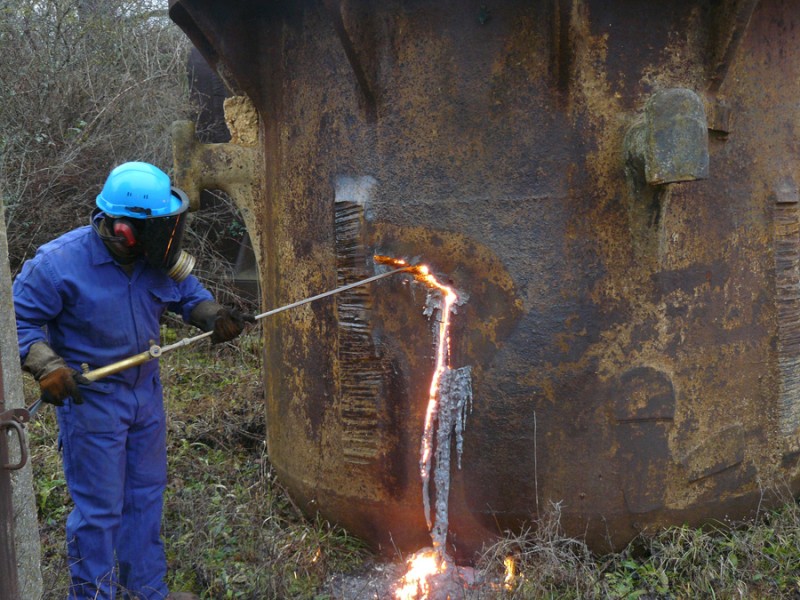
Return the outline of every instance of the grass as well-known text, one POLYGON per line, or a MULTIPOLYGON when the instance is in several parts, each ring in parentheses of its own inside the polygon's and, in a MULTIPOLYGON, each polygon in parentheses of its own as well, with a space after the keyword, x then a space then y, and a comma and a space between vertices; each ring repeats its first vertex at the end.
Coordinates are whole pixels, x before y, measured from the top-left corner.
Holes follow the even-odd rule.
MULTIPOLYGON (((212 348, 205 342, 173 352, 160 360, 168 415, 168 456, 170 477, 165 500, 164 531, 171 589, 193 591, 205 599, 263 599, 334 600, 331 579, 344 573, 358 573, 361 578, 386 577, 386 572, 360 541, 322 519, 310 520, 301 514, 276 479, 266 452, 259 334, 254 331, 231 343, 212 348)), ((464 590, 463 598, 470 600, 604 598, 636 599, 743 598, 753 599, 800 598, 800 509, 791 497, 782 509, 763 513, 755 523, 735 527, 721 526, 702 529, 678 527, 638 540, 622 553, 600 556, 592 554, 581 541, 563 536, 557 504, 529 531, 510 533, 484 551, 476 567, 481 584, 464 590), (507 582, 504 561, 512 556, 517 572, 507 582)), ((29 427, 42 545, 45 600, 65 597, 68 583, 64 545, 64 522, 71 508, 57 449, 57 428, 53 410, 46 406, 29 427)), ((190 329, 163 328, 164 344, 193 333, 190 329)), ((36 397, 37 385, 26 377, 26 395, 29 403, 36 397)))
POLYGON ((537 531, 528 531, 518 535, 508 535, 485 553, 481 561, 483 568, 498 575, 498 566, 503 558, 512 556, 520 573, 506 589, 502 597, 511 599, 548 598, 692 599, 696 598, 757 599, 800 598, 800 510, 793 499, 779 510, 767 512, 751 523, 711 525, 705 528, 674 527, 636 540, 623 552, 601 556, 592 555, 580 541, 565 538, 559 532, 557 507, 537 531))

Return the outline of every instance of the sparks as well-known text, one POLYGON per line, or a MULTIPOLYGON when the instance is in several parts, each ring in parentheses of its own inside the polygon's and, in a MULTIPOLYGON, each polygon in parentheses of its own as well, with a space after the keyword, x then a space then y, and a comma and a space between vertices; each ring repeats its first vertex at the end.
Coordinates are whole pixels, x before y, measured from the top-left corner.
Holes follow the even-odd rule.
POLYGON ((401 579, 398 587, 395 591, 395 599, 400 600, 428 600, 431 589, 431 577, 446 572, 447 564, 436 550, 422 550, 412 556, 407 562, 407 571, 401 579))

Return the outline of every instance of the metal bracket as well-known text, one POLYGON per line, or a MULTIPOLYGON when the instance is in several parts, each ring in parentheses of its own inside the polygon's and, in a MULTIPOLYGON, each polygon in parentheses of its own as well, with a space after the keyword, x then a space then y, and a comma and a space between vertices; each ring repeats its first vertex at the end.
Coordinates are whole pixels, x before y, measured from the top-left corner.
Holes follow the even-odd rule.
POLYGON ((0 468, 7 470, 19 470, 27 464, 28 455, 24 429, 23 425, 30 421, 30 414, 28 410, 21 408, 17 408, 0 413, 0 434, 6 431, 13 431, 17 434, 20 450, 20 457, 17 463, 7 463, 0 466, 0 468))

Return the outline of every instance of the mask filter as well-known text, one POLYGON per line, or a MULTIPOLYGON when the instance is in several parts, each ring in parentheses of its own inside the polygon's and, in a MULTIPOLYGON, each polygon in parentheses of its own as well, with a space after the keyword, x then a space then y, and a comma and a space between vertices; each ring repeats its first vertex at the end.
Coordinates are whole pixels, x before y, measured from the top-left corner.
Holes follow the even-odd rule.
POLYGON ((196 259, 191 255, 185 251, 181 250, 174 263, 167 272, 167 275, 175 281, 180 282, 184 280, 190 273, 195 265, 196 259))

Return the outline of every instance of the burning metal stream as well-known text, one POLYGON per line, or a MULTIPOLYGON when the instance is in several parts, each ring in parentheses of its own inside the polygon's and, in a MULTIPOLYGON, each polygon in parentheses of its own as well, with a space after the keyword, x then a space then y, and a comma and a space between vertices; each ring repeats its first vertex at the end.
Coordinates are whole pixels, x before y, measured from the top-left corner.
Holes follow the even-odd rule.
MULTIPOLYGON (((471 367, 452 369, 450 365, 450 317, 460 299, 453 288, 440 282, 424 264, 410 267, 408 272, 429 289, 424 314, 434 321, 435 366, 430 385, 420 451, 420 471, 424 511, 433 547, 420 550, 407 560, 408 569, 395 590, 396 600, 429 600, 437 587, 443 587, 435 597, 450 598, 446 590, 452 577, 460 571, 447 553, 448 505, 452 444, 455 433, 457 462, 460 469, 466 416, 472 404, 471 367), (433 472, 435 496, 431 515, 431 495, 430 480, 433 472)), ((399 268, 411 266, 404 260, 378 255, 373 258, 377 263, 399 268)))

